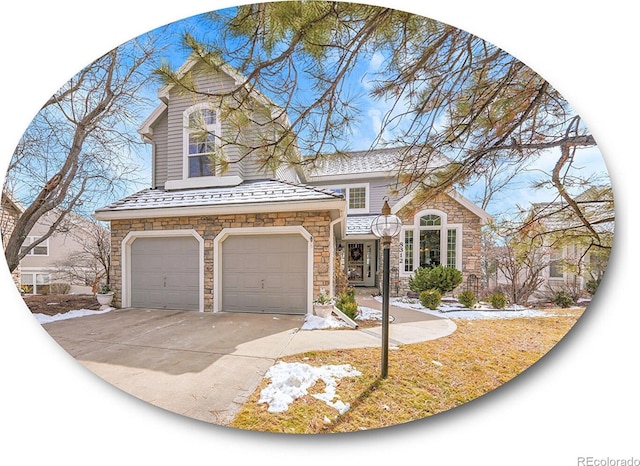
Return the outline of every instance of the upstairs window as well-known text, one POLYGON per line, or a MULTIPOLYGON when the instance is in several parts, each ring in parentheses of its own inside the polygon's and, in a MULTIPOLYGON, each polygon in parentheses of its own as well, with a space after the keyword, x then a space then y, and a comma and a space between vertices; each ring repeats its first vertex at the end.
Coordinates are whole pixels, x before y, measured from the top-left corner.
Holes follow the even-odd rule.
POLYGON ((355 213, 369 213, 368 192, 368 187, 367 183, 362 185, 350 185, 330 188, 334 192, 343 195, 347 201, 348 213, 354 214, 355 213))
POLYGON ((185 162, 185 178, 191 178, 209 176, 215 176, 217 172, 213 156, 218 145, 218 141, 220 134, 220 126, 217 111, 209 107, 206 105, 196 105, 185 112, 185 128, 184 132, 186 161, 185 162))
MULTIPOLYGON (((33 248, 25 256, 49 256, 49 240, 47 239, 33 248)), ((35 236, 28 236, 22 246, 21 251, 22 252, 28 248, 32 244, 37 241, 41 237, 35 236)))
POLYGON ((357 209, 366 209, 367 205, 367 198, 366 187, 363 186, 359 187, 353 187, 349 189, 348 201, 350 210, 357 209))

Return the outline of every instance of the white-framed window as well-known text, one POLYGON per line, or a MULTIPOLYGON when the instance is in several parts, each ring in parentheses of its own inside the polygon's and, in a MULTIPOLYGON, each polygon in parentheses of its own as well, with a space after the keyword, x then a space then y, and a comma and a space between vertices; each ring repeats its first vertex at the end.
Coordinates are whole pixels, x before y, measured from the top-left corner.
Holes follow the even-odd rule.
POLYGON ((550 252, 549 273, 549 278, 564 278, 564 272, 563 253, 562 249, 552 248, 550 252))
POLYGON ((332 187, 330 189, 335 192, 344 196, 347 202, 347 212, 351 214, 365 213, 369 213, 369 183, 357 184, 332 187))
POLYGON ((47 273, 35 273, 21 272, 21 288, 24 293, 29 294, 44 294, 49 293, 50 289, 50 275, 47 273))
POLYGON ((206 103, 193 105, 183 113, 184 125, 184 179, 211 176, 215 176, 220 172, 212 157, 219 145, 220 129, 219 112, 206 103))
MULTIPOLYGON (((49 256, 49 240, 48 238, 30 250, 25 256, 49 256)), ((40 238, 39 236, 28 236, 25 240, 21 249, 23 251, 40 238)))
POLYGON ((462 224, 448 224, 446 213, 435 210, 427 210, 418 213, 414 218, 413 225, 402 227, 400 238, 400 270, 402 275, 410 275, 417 269, 421 267, 432 267, 440 265, 462 269, 462 224))

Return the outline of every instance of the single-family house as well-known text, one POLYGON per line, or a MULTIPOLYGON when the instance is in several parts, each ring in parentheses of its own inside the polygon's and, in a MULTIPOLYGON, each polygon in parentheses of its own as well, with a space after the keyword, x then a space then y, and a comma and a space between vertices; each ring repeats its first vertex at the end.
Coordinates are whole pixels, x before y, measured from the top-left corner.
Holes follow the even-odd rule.
MULTIPOLYGON (((72 293, 92 293, 96 285, 96 277, 104 276, 103 268, 92 252, 95 247, 97 230, 104 230, 105 234, 109 234, 103 227, 88 219, 71 212, 66 214, 65 219, 57 231, 29 251, 20 262, 21 275, 20 280, 20 286, 23 293, 27 294, 72 293)), ((48 232, 52 224, 58 217, 58 213, 54 210, 42 216, 29 233, 23 244, 27 246, 36 241, 48 232)))
MULTIPOLYGON (((8 241, 14 229, 16 222, 23 210, 21 204, 7 191, 3 188, 1 196, 0 225, 0 231, 2 239, 3 252, 6 247, 8 241)), ((18 266, 11 274, 16 287, 20 288, 20 267, 18 266)))
MULTIPOLYGON (((394 294, 406 293, 408 280, 416 268, 433 264, 453 265, 466 275, 480 275, 480 227, 489 215, 456 192, 442 193, 425 205, 411 195, 393 196, 398 158, 403 148, 354 152, 345 157, 331 157, 309 169, 285 167, 270 169, 232 144, 223 145, 226 170, 209 162, 211 153, 220 149, 219 140, 258 140, 273 131, 269 117, 274 105, 262 95, 256 95, 251 126, 239 128, 228 121, 218 104, 168 84, 159 89, 159 105, 138 130, 152 149, 152 186, 95 211, 95 218, 110 222, 112 239, 112 286, 116 292, 116 304, 125 307, 310 314, 314 298, 323 289, 333 293, 336 261, 339 256, 352 286, 378 287, 381 267, 380 243, 371 232, 371 222, 380 212, 385 197, 404 225, 400 236, 393 241, 391 254, 394 294), (261 110, 265 114, 264 124, 258 124, 261 110), (200 122, 196 131, 193 121, 200 122)), ((231 67, 221 65, 216 72, 206 71, 194 60, 189 60, 179 72, 188 72, 204 94, 227 91, 243 81, 231 67)))
POLYGON ((578 194, 575 198, 576 205, 581 209, 581 219, 566 202, 558 202, 547 204, 533 204, 531 210, 533 218, 539 218, 537 227, 549 233, 544 236, 544 247, 546 265, 541 272, 542 285, 539 294, 562 290, 567 291, 575 295, 586 294, 589 282, 598 282, 603 276, 609 260, 609 248, 602 245, 611 246, 613 241, 614 223, 613 197, 610 189, 593 186, 578 194), (597 233, 599 241, 593 240, 597 233), (585 220, 590 226, 585 226, 585 220))

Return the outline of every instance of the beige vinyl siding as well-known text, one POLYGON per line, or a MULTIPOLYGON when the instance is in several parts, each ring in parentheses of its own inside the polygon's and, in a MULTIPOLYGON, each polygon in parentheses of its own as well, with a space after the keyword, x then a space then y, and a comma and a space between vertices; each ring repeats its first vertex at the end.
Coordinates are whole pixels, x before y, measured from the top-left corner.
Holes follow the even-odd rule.
POLYGON ((368 214, 377 214, 381 212, 385 197, 389 197, 389 204, 392 206, 399 200, 391 194, 393 189, 397 186, 395 178, 369 178, 365 179, 353 178, 345 175, 342 179, 336 179, 329 181, 325 181, 318 183, 312 181, 308 183, 309 185, 327 188, 337 188, 343 186, 364 184, 368 185, 368 214))
POLYGON ((153 127, 153 144, 154 170, 153 179, 154 187, 163 187, 167 177, 168 152, 167 139, 168 124, 166 111, 156 122, 153 127))
MULTIPOLYGON (((168 105, 168 129, 166 138, 168 155, 167 166, 167 180, 183 180, 183 135, 184 123, 183 117, 186 110, 201 101, 196 96, 181 95, 175 90, 170 93, 168 105)), ((197 88, 206 92, 215 93, 228 89, 234 85, 233 80, 225 74, 219 73, 214 75, 205 75, 199 74, 196 83, 197 88)), ((242 171, 237 163, 231 163, 229 169, 224 176, 242 175, 242 171)), ((230 163, 237 159, 237 152, 228 146, 225 150, 230 163)), ((222 121, 221 130, 224 135, 231 131, 229 125, 222 121)))
MULTIPOLYGON (((184 112, 194 105, 202 101, 199 97, 182 95, 175 90, 170 93, 169 97, 167 114, 166 131, 157 133, 154 127, 154 142, 157 146, 156 171, 156 185, 163 185, 165 180, 183 180, 183 120, 184 112)), ((242 147, 227 144, 224 148, 225 154, 230 163, 228 169, 222 176, 238 176, 246 180, 272 178, 277 174, 262 169, 261 164, 256 158, 250 156, 242 159, 242 147)), ((240 135, 235 134, 239 129, 221 117, 221 127, 222 137, 227 140, 238 139, 251 146, 259 144, 262 138, 261 132, 266 131, 269 125, 256 124, 248 128, 242 128, 240 135)), ((234 79, 223 73, 214 74, 194 73, 198 89, 206 92, 215 93, 228 90, 235 86, 234 79)), ((266 108, 263 115, 254 112, 252 119, 259 119, 261 123, 266 123, 270 120, 266 108)))
POLYGON ((290 182, 295 183, 300 183, 300 179, 297 172, 293 167, 287 166, 280 166, 276 171, 276 178, 281 180, 290 182))
POLYGON ((397 202, 398 198, 391 194, 396 188, 396 178, 379 178, 375 179, 371 179, 369 182, 370 191, 369 196, 369 214, 376 214, 380 213, 384 202, 384 198, 388 196, 390 206, 393 206, 397 202))

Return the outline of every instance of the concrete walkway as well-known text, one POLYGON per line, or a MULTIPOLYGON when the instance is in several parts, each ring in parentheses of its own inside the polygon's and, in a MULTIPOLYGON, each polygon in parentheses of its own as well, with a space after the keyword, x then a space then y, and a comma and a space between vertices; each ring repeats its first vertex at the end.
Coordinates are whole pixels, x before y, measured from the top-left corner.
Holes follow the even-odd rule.
MULTIPOLYGON (((149 403, 172 412, 209 423, 227 425, 260 383, 268 369, 281 357, 309 351, 373 347, 381 346, 381 328, 303 331, 304 316, 197 312, 135 309, 121 309, 102 314, 44 324, 43 328, 73 357, 92 372, 119 389, 149 403)), ((457 328, 452 321, 407 309, 392 307, 390 313, 394 319, 390 327, 390 345, 400 345, 435 339, 451 334, 457 328)), ((357 298, 360 305, 380 309, 380 304, 371 295, 359 294, 357 298)))

